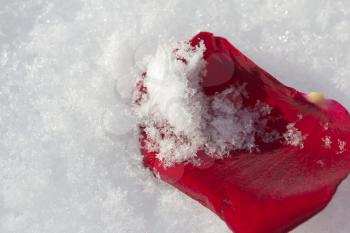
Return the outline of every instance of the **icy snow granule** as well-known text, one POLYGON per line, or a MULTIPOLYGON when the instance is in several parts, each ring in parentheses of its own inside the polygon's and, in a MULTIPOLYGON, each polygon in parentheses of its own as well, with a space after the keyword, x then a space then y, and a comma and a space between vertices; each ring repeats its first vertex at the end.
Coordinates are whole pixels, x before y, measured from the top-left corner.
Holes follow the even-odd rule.
POLYGON ((326 136, 322 138, 322 142, 324 143, 324 147, 328 149, 330 149, 332 144, 332 141, 330 136, 326 136))
POLYGON ((304 148, 304 140, 306 139, 307 135, 303 135, 303 134, 299 129, 295 127, 295 123, 291 123, 287 125, 287 131, 283 134, 284 140, 285 138, 285 143, 293 146, 301 148, 301 149, 304 148))
POLYGON ((341 154, 345 152, 346 150, 346 142, 339 139, 337 140, 338 144, 338 149, 339 147, 337 154, 341 154))

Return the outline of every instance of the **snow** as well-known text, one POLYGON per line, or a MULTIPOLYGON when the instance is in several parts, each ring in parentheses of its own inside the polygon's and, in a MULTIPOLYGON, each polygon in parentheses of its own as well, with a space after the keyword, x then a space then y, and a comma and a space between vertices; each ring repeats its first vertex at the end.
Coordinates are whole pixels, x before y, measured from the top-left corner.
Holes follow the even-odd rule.
MULTIPOLYGON (((320 0, 281 1, 273 0, 193 1, 77 0, 68 1, 50 0, 14 0, 1 2, 0 10, 0 231, 5 233, 56 232, 116 232, 120 233, 133 232, 202 232, 207 233, 230 232, 221 220, 201 205, 156 179, 140 165, 140 158, 135 130, 135 121, 130 104, 135 77, 145 68, 144 58, 155 53, 158 46, 163 41, 176 41, 190 38, 200 30, 207 30, 227 38, 257 63, 285 83, 306 92, 318 91, 328 98, 335 98, 350 109, 350 42, 350 2, 346 0, 320 0)), ((293 231, 299 233, 315 232, 322 233, 346 233, 350 231, 350 178, 340 186, 334 199, 324 211, 293 231)), ((346 146, 338 142, 339 149, 346 146)))
MULTIPOLYGON (((145 150, 157 152, 157 157, 167 166, 183 162, 201 163, 196 157, 198 151, 206 151, 209 156, 220 158, 224 157, 234 150, 245 150, 250 152, 259 149, 255 143, 257 136, 268 142, 276 141, 282 137, 274 132, 267 132, 267 123, 272 119, 270 115, 272 107, 258 100, 253 108, 242 106, 243 99, 250 99, 246 89, 246 84, 235 84, 220 93, 211 96, 205 95, 201 82, 207 72, 203 55, 206 49, 204 43, 200 42, 198 46, 191 46, 188 40, 183 42, 160 45, 155 55, 151 56, 145 72, 138 75, 134 96, 135 114, 138 119, 138 123, 147 137, 145 146, 145 150)), ((302 135, 299 131, 294 133, 288 131, 290 140, 296 141, 298 136, 301 137, 298 142, 290 142, 293 144, 298 143, 302 145, 302 135)))
POLYGON ((205 71, 205 61, 203 58, 203 54, 206 49, 204 43, 200 43, 198 47, 192 47, 187 40, 182 42, 168 45, 164 44, 158 48, 156 55, 152 57, 148 65, 146 75, 140 75, 138 81, 140 84, 138 89, 135 88, 136 96, 135 112, 149 139, 158 144, 146 146, 152 151, 158 151, 158 157, 164 161, 166 165, 172 165, 177 162, 181 162, 192 158, 201 145, 205 144, 202 126, 202 120, 204 101, 204 96, 199 87, 199 83, 202 75, 205 71))
POLYGON ((287 131, 283 134, 284 140, 286 144, 301 148, 301 149, 304 148, 304 141, 308 135, 303 135, 301 131, 297 128, 295 127, 295 123, 289 123, 287 126, 287 131))
POLYGON ((338 142, 338 149, 337 154, 341 154, 345 152, 347 150, 346 147, 346 142, 339 139, 337 140, 338 142))
POLYGON ((330 149, 332 144, 332 141, 330 136, 326 136, 322 138, 321 139, 324 144, 324 147, 328 149, 330 149))

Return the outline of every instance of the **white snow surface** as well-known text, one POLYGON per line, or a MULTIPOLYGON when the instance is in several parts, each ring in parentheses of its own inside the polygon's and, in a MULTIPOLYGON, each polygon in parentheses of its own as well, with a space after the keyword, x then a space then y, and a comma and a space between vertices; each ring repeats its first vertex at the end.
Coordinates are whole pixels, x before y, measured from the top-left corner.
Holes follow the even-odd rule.
MULTIPOLYGON (((223 222, 208 210, 176 190, 154 178, 141 164, 135 125, 130 103, 135 79, 145 68, 144 58, 154 53, 160 41, 181 40, 190 38, 202 29, 227 38, 253 60, 282 81, 305 92, 320 91, 327 97, 335 98, 350 109, 350 0, 285 0, 179 1, 91 0, 0 0, 0 233, 7 233, 106 233, 178 233, 182 232, 221 233, 230 232, 223 222)), ((293 231, 297 233, 350 233, 350 178, 341 185, 329 206, 319 214, 293 231)))

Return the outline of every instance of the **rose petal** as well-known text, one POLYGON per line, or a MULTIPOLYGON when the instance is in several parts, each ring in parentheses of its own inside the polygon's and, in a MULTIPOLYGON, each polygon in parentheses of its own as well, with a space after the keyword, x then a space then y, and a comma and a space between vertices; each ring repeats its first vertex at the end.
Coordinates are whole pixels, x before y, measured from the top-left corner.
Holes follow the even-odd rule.
MULTIPOLYGON (((186 162, 169 167, 165 167, 155 154, 142 147, 142 152, 145 166, 149 168, 163 180, 174 186, 213 211, 226 222, 229 227, 236 233, 262 233, 287 232, 316 214, 328 204, 341 181, 346 178, 350 170, 350 152, 348 146, 350 142, 350 119, 348 111, 335 100, 327 100, 324 104, 320 105, 308 101, 305 94, 283 84, 255 64, 229 43, 226 39, 214 36, 210 33, 201 32, 190 41, 193 46, 203 40, 207 49, 203 55, 207 63, 207 73, 201 83, 205 94, 209 96, 221 92, 231 85, 237 83, 241 84, 245 83, 250 98, 244 100, 243 104, 248 107, 254 106, 258 100, 270 105, 273 109, 271 115, 277 119, 268 126, 291 140, 287 143, 282 140, 271 143, 264 143, 262 137, 259 141, 259 151, 252 152, 236 151, 223 159, 213 159, 202 151, 198 151, 198 157, 202 159, 202 164, 198 166, 186 162), (292 143, 295 135, 302 137, 302 143, 292 143)), ((142 146, 148 139, 141 127, 141 135, 140 139, 142 146)))

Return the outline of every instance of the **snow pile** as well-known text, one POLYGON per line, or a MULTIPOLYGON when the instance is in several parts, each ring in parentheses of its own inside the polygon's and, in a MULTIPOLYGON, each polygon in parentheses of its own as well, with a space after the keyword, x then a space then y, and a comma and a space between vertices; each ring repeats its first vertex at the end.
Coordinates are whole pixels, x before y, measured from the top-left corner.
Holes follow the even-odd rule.
POLYGON ((202 42, 198 47, 192 47, 187 41, 173 45, 164 45, 158 49, 157 53, 148 66, 146 77, 141 82, 146 91, 141 97, 141 101, 137 103, 136 112, 140 119, 140 123, 150 140, 158 143, 158 145, 149 145, 156 148, 149 148, 147 149, 159 151, 158 155, 168 166, 175 162, 180 162, 192 158, 200 146, 205 145, 205 139, 201 129, 203 109, 205 105, 203 96, 199 89, 199 83, 201 75, 204 71, 205 62, 203 58, 205 47, 202 42))
POLYGON ((173 43, 169 45, 163 45, 159 47, 155 56, 151 59, 147 68, 147 72, 142 75, 135 95, 136 113, 139 119, 139 123, 148 138, 147 150, 157 152, 157 157, 168 166, 185 161, 197 163, 196 153, 200 150, 204 150, 208 155, 218 158, 226 156, 234 150, 245 150, 252 151, 259 148, 255 143, 257 136, 268 142, 276 141, 281 137, 274 131, 270 133, 266 132, 267 125, 272 108, 258 100, 254 108, 243 106, 242 100, 250 97, 245 89, 246 83, 242 85, 235 84, 223 91, 212 96, 206 96, 203 92, 201 85, 202 78, 206 73, 205 67, 206 63, 203 57, 205 46, 202 41, 197 47, 192 47, 188 41, 178 43, 173 43))

